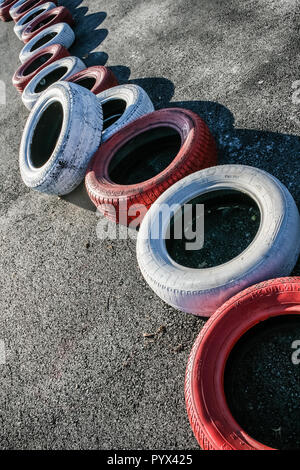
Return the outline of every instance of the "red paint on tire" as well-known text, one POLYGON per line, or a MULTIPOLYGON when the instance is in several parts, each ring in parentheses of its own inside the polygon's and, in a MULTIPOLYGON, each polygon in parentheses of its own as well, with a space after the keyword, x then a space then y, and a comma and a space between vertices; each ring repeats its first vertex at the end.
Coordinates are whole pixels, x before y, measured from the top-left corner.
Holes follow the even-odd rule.
MULTIPOLYGON (((17 23, 24 15, 28 13, 35 8, 40 6, 44 4, 46 0, 27 0, 14 12, 13 17, 14 22, 17 23)), ((54 2, 53 3, 57 4, 57 0, 51 0, 54 2)))
POLYGON ((290 277, 271 280, 257 284, 241 292, 230 299, 219 308, 206 324, 196 340, 191 352, 188 362, 185 381, 185 396, 188 416, 195 436, 201 447, 205 450, 272 450, 269 447, 257 441, 251 437, 241 428, 232 415, 227 405, 224 388, 224 373, 227 360, 233 348, 242 336, 259 322, 281 315, 300 314, 300 277, 290 277))

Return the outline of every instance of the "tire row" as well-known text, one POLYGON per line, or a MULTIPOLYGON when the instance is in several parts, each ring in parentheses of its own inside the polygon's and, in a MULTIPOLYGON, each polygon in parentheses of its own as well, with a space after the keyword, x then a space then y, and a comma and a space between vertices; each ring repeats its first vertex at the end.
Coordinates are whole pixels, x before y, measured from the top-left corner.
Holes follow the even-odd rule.
POLYGON ((251 438, 236 423, 226 403, 223 385, 225 365, 231 350, 241 336, 258 322, 279 314, 300 312, 300 278, 288 278, 296 263, 300 252, 300 216, 294 200, 286 187, 275 177, 259 169, 242 165, 217 165, 217 146, 205 122, 192 111, 176 108, 156 110, 145 90, 135 85, 120 85, 110 69, 102 66, 86 67, 82 60, 69 54, 69 49, 75 41, 74 20, 67 9, 42 0, 0 0, 0 18, 4 21, 15 20, 15 34, 25 43, 20 55, 21 65, 13 76, 13 84, 22 96, 23 103, 31 111, 23 133, 20 149, 20 170, 23 181, 30 188, 48 194, 64 195, 73 191, 83 180, 90 198, 100 212, 114 222, 129 225, 134 224, 143 207, 145 211, 142 218, 137 241, 137 261, 147 283, 161 299, 178 310, 210 318, 194 344, 188 363, 185 384, 186 403, 191 426, 200 445, 206 449, 259 449, 267 447, 251 438), (166 235, 180 208, 194 199, 219 193, 222 198, 222 191, 238 192, 254 200, 259 208, 261 221, 257 234, 248 247, 236 257, 221 265, 197 269, 177 264, 167 250, 166 235), (143 156, 155 154, 155 148, 173 147, 175 157, 161 165, 160 161, 145 179, 143 156), (141 170, 129 183, 124 181, 140 166, 141 170), (161 219, 161 207, 176 208, 168 211, 161 219))

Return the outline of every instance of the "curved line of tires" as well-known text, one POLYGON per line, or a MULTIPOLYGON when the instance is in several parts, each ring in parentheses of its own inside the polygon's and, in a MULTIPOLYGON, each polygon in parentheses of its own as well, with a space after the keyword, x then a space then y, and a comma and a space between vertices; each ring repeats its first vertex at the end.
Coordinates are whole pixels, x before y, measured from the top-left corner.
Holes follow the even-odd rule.
POLYGON ((57 7, 56 2, 44 2, 40 0, 0 0, 0 17, 4 22, 14 18, 16 34, 25 44, 20 54, 21 66, 13 76, 13 84, 22 95, 23 104, 31 111, 23 133, 20 149, 20 170, 23 181, 28 187, 49 194, 65 195, 71 192, 84 180, 90 198, 100 212, 114 222, 129 225, 136 219, 135 206, 144 206, 145 212, 137 238, 137 260, 141 271, 148 284, 161 299, 178 310, 210 318, 195 342, 187 366, 185 385, 185 395, 188 414, 193 431, 201 447, 205 449, 268 449, 264 445, 255 441, 239 427, 227 406, 223 386, 225 365, 231 350, 241 336, 259 321, 281 314, 300 314, 300 278, 281 278, 290 275, 300 253, 300 217, 294 199, 284 185, 273 176, 259 169, 242 165, 229 165, 217 166, 217 146, 205 122, 193 112, 181 108, 155 110, 149 96, 141 87, 134 85, 120 85, 110 69, 102 66, 87 67, 79 58, 70 56, 68 49, 76 39, 72 27, 75 23, 69 11, 64 7, 57 7), (165 240, 167 231, 175 212, 170 211, 159 224, 161 206, 181 208, 193 198, 225 189, 245 193, 256 202, 261 214, 261 224, 253 241, 240 255, 222 265, 203 269, 188 268, 176 263, 167 252, 165 240), (175 158, 161 171, 149 179, 126 185, 111 180, 111 169, 115 156, 130 143, 131 150, 137 150, 140 136, 147 136, 149 145, 157 140, 155 131, 176 132, 181 142, 175 158), (107 109, 120 101, 125 105, 115 113, 115 120, 107 125, 105 114, 107 109), (151 233, 159 225, 159 235, 153 238, 151 233), (126 213, 120 208, 126 202, 126 213))

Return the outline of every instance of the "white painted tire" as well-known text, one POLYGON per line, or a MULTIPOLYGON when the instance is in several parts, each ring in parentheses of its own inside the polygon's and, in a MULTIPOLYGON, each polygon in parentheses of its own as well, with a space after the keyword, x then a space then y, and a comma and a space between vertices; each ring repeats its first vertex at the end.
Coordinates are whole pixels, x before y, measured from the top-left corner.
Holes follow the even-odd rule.
POLYGON ((60 44, 68 50, 75 40, 75 34, 71 27, 66 23, 58 23, 47 28, 35 36, 25 45, 21 51, 19 57, 22 64, 35 54, 45 48, 54 44, 60 44), (38 43, 42 43, 39 47, 38 43))
POLYGON ((202 316, 210 316, 229 298, 245 288, 261 281, 289 275, 296 263, 300 250, 300 222, 299 213, 293 198, 287 189, 279 180, 262 170, 242 165, 223 165, 199 171, 190 175, 179 181, 161 195, 149 210, 141 224, 137 242, 137 257, 139 266, 146 281, 158 296, 171 306, 182 311, 202 316), (215 267, 202 269, 192 269, 177 264, 168 253, 164 238, 172 216, 163 217, 159 237, 149 237, 158 220, 160 204, 166 204, 170 207, 174 204, 182 205, 199 195, 221 189, 229 189, 243 192, 256 201, 261 213, 261 223, 254 240, 241 254, 224 264, 215 267))
POLYGON ((19 159, 21 175, 25 184, 32 189, 49 194, 65 195, 74 190, 83 180, 89 161, 100 145, 103 124, 102 107, 95 95, 88 90, 76 84, 68 82, 59 82, 49 87, 40 98, 28 118, 22 138, 19 159))
POLYGON ((30 110, 32 109, 44 90, 40 92, 36 91, 37 88, 41 82, 41 81, 46 80, 49 75, 56 72, 60 68, 66 68, 66 72, 57 80, 62 81, 74 74, 86 68, 85 64, 78 58, 74 56, 70 56, 60 59, 54 62, 40 71, 28 84, 25 88, 22 95, 22 100, 25 106, 30 110))
POLYGON ((28 23, 28 19, 33 15, 39 12, 40 10, 40 15, 37 15, 34 19, 34 20, 47 11, 52 9, 56 7, 56 5, 52 2, 45 2, 45 3, 31 10, 26 14, 20 18, 20 20, 16 23, 14 27, 14 31, 18 38, 22 41, 22 34, 24 30, 30 23, 30 20, 28 23))
POLYGON ((97 95, 97 96, 105 110, 106 104, 112 101, 119 100, 123 101, 126 107, 124 111, 118 120, 104 130, 102 136, 102 142, 104 142, 126 125, 144 115, 154 111, 154 107, 149 97, 143 88, 139 86, 130 84, 120 85, 104 91, 97 95))

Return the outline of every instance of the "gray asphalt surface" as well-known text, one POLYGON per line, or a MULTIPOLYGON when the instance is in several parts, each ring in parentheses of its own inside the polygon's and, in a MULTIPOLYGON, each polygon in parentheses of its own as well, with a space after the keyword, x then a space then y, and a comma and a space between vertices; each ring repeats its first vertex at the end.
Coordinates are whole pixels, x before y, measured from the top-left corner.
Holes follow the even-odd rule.
MULTIPOLYGON (((14 34, 12 23, 0 23, 1 66, 0 77, 7 86, 7 105, 0 107, 0 237, 1 241, 0 264, 1 292, 0 299, 0 338, 5 344, 6 364, 0 365, 0 448, 77 449, 187 449, 198 448, 187 419, 183 391, 185 367, 192 344, 204 323, 202 319, 180 313, 160 301, 145 284, 136 264, 134 241, 100 241, 96 235, 97 218, 94 213, 64 200, 32 192, 21 183, 18 166, 18 148, 28 113, 11 83, 11 78, 19 63, 18 57, 22 44, 14 34), (143 334, 156 332, 163 326, 152 341, 144 338, 143 334)), ((219 1, 215 0, 127 0, 66 0, 59 3, 69 7, 77 19, 77 40, 71 51, 85 60, 87 65, 98 64, 111 66, 121 82, 137 83, 148 91, 156 107, 183 106, 198 112, 208 123, 218 142, 220 163, 242 163, 257 166, 274 174, 287 186, 300 206, 299 164, 299 127, 300 107, 292 103, 292 83, 300 78, 298 12, 296 0, 219 1)), ((293 273, 300 275, 300 262, 293 273)))

